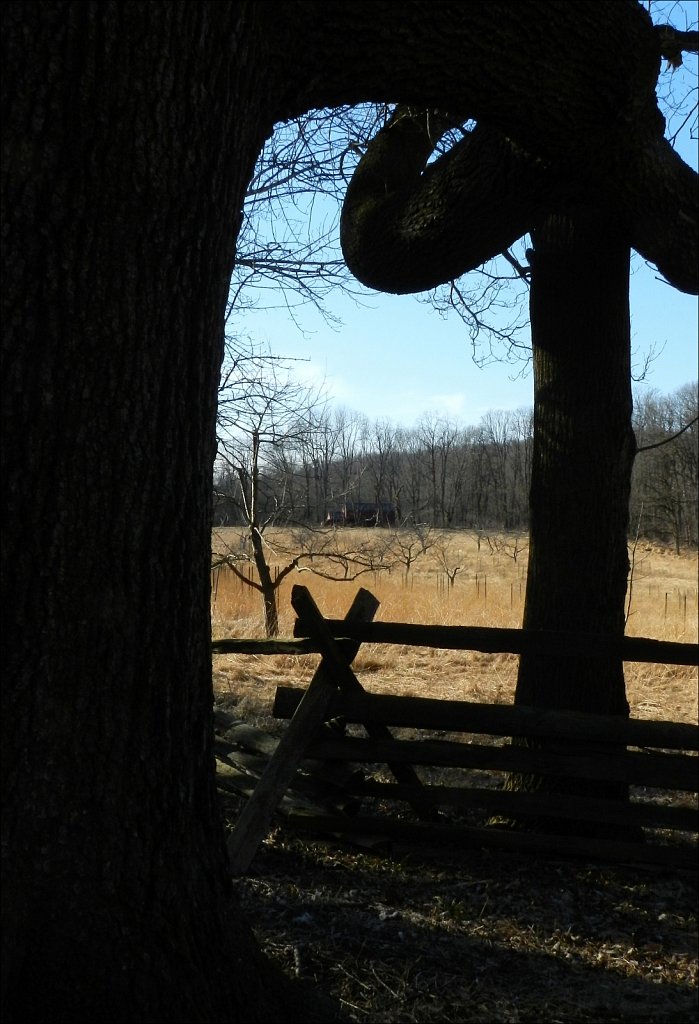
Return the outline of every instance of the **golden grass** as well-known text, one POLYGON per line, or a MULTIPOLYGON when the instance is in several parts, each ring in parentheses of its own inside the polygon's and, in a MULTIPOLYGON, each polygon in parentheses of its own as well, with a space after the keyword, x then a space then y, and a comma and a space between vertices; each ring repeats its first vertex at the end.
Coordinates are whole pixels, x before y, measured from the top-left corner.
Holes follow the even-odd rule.
MULTIPOLYGON (((292 574, 281 585, 279 596, 281 636, 291 637, 294 617, 289 594, 294 583, 306 584, 324 615, 335 618, 343 617, 360 585, 372 591, 381 603, 376 619, 386 621, 483 626, 520 627, 526 579, 526 551, 515 560, 511 556, 514 538, 491 538, 491 545, 464 531, 445 533, 439 544, 450 568, 461 566, 452 588, 447 580, 439 550, 430 550, 416 563, 407 581, 402 571, 365 574, 353 582, 328 581, 306 571, 292 574)), ((517 672, 517 656, 408 647, 364 645, 354 664, 365 688, 378 692, 491 702, 512 702, 517 672)), ((636 547, 627 634, 686 642, 697 642, 697 553, 677 554, 647 543, 636 547)), ((254 713, 269 713, 277 684, 307 685, 317 664, 317 657, 220 655, 214 659, 215 691, 235 696, 254 713)), ((695 668, 630 663, 626 667, 627 692, 633 717, 697 722, 697 672, 695 668)), ((263 636, 261 600, 257 591, 243 584, 227 569, 215 573, 212 588, 212 629, 214 638, 263 636)), ((240 530, 214 530, 214 551, 237 546, 240 530)), ((353 540, 362 532, 366 541, 383 541, 383 531, 352 531, 353 540)), ((283 566, 273 555, 274 542, 285 539, 282 531, 270 535, 270 564, 283 566)))

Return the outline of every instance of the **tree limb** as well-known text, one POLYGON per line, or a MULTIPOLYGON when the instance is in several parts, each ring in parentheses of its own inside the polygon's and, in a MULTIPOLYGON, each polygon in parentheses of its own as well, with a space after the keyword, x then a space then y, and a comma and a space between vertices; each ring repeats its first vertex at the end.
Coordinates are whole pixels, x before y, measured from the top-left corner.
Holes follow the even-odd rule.
POLYGON ((699 34, 696 30, 690 31, 680 31, 669 25, 657 25, 653 27, 659 43, 661 56, 666 59, 673 68, 678 68, 683 64, 682 52, 699 52, 699 34))
POLYGON ((696 416, 678 431, 669 437, 655 443, 638 447, 637 446, 636 452, 637 454, 658 448, 670 443, 687 431, 699 420, 699 416, 696 416))
MULTIPOLYGON (((543 161, 533 158, 495 129, 478 126, 445 154, 427 166, 435 140, 435 119, 398 107, 388 124, 370 141, 348 187, 341 220, 341 247, 351 272, 367 286, 396 294, 426 290, 456 278, 504 251, 527 231, 532 221, 539 217, 555 188, 555 179, 543 161)), ((443 132, 448 125, 444 120, 436 124, 443 132)))

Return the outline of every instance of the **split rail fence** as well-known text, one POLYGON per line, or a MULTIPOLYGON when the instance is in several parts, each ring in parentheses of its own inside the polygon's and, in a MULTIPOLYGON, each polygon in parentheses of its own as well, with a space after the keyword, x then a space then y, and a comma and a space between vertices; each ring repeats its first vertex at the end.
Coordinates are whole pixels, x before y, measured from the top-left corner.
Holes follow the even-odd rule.
POLYGON ((379 603, 368 590, 359 590, 345 620, 324 619, 306 587, 294 586, 291 601, 297 616, 293 640, 223 640, 212 643, 213 653, 321 654, 321 662, 307 688, 278 687, 273 714, 290 721, 228 839, 233 873, 246 873, 303 758, 383 767, 394 781, 373 781, 357 771, 345 785, 346 793, 378 806, 380 813, 351 815, 292 812, 284 817, 285 827, 322 834, 375 836, 400 841, 488 848, 693 869, 697 867, 697 808, 699 727, 684 723, 648 721, 511 706, 366 693, 350 666, 363 642, 408 645, 521 654, 530 651, 561 657, 619 657, 626 661, 697 665, 697 645, 625 637, 613 639, 575 633, 538 633, 512 629, 436 626, 372 622, 379 603), (564 781, 562 794, 493 788, 494 773, 555 776, 564 781), (570 780, 615 783, 632 789, 633 800, 570 794, 570 780), (424 784, 414 766, 457 770, 455 784, 424 784), (482 825, 463 825, 445 817, 445 809, 483 813, 482 825), (364 735, 345 735, 323 728, 325 722, 337 720, 362 726, 364 735), (437 738, 397 738, 391 728, 437 732, 437 738), (494 827, 495 820, 529 822, 533 829, 494 827), (411 821, 385 808, 412 807, 411 821), (526 743, 501 745, 501 737, 526 737, 526 743), (492 784, 472 784, 472 773, 492 784), (491 742, 473 742, 473 736, 482 736, 491 742), (469 739, 443 739, 457 733, 469 739))

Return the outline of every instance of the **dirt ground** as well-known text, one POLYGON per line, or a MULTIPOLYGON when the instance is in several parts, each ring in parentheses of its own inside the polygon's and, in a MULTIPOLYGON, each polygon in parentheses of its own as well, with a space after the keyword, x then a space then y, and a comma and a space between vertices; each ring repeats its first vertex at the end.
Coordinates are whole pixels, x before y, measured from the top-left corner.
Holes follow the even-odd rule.
MULTIPOLYGON (((235 878, 233 884, 262 949, 288 975, 331 1001, 341 1019, 353 1022, 546 1022, 694 1022, 697 1012, 697 878, 695 873, 485 851, 382 842, 373 847, 339 838, 323 840, 291 832, 278 817, 244 877, 235 878)), ((234 826, 244 802, 229 793, 220 795, 228 829, 234 826)))
MULTIPOLYGON (((697 892, 696 875, 553 859, 533 859, 492 851, 383 847, 372 851, 338 841, 325 842, 295 836, 278 826, 262 845, 247 876, 233 882, 262 948, 288 975, 314 986, 333 999, 347 1020, 355 1022, 591 1022, 694 1022, 697 1009, 697 892)), ((224 809, 231 826, 240 810, 235 800, 226 796, 224 809)))

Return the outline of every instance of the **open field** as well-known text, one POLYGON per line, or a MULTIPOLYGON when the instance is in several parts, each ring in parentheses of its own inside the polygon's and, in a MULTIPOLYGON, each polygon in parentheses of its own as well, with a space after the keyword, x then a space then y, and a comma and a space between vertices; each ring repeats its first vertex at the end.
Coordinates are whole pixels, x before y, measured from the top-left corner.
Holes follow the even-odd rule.
MULTIPOLYGON (((330 1024, 338 1007, 344 1019, 359 1024, 525 1022, 688 1024, 696 1019, 697 955, 696 877, 686 873, 521 856, 494 851, 407 848, 385 843, 375 848, 294 836, 277 827, 261 846, 248 874, 233 883, 263 951, 288 975, 327 995, 334 1006, 315 1019, 330 1024)), ((377 618, 388 621, 519 627, 526 570, 526 552, 515 561, 504 547, 462 533, 449 535, 448 566, 463 565, 452 589, 430 552, 418 562, 406 582, 400 572, 364 576, 352 583, 332 583, 307 573, 292 574, 281 587, 281 635, 291 637, 293 618, 288 592, 295 581, 307 585, 324 615, 342 617, 362 584, 382 601, 377 618)), ((516 656, 365 645, 354 663, 367 690, 494 702, 513 700, 516 656)), ((697 558, 648 547, 637 551, 628 633, 695 643, 697 636, 697 558)), ((213 659, 217 701, 235 715, 278 733, 283 724, 269 717, 277 684, 306 685, 318 661, 317 657, 223 655, 213 659)), ((629 664, 625 675, 634 717, 697 721, 696 669, 629 664)), ((215 638, 262 636, 260 596, 224 571, 215 579, 212 597, 213 630, 215 638)), ((233 828, 244 799, 222 795, 224 822, 233 828)))
MULTIPOLYGON (((439 624, 520 627, 526 580, 526 550, 513 559, 515 537, 480 538, 466 532, 452 532, 417 561, 407 579, 400 566, 390 572, 366 573, 353 582, 332 582, 306 571, 292 573, 281 585, 279 601, 281 636, 291 636, 294 618, 289 597, 292 584, 299 582, 308 587, 322 612, 329 617, 343 617, 360 585, 372 591, 381 603, 376 620, 439 624), (448 568, 460 567, 452 588, 444 570, 444 553, 448 568)), ((512 702, 516 680, 517 658, 512 655, 391 646, 363 645, 355 665, 364 686, 371 691, 498 703, 512 702)), ((697 553, 675 555, 672 551, 641 543, 636 550, 627 632, 631 635, 686 642, 697 642, 697 553)), ((220 694, 233 694, 255 713, 266 713, 278 684, 305 685, 313 673, 318 658, 228 655, 215 658, 215 689, 220 694)), ((626 664, 627 691, 633 717, 697 722, 697 671, 691 667, 626 664)), ((263 636, 260 595, 224 569, 214 575, 212 599, 213 637, 243 637, 263 636)), ((214 530, 214 550, 237 546, 240 531, 233 529, 214 530)), ((383 542, 384 530, 349 530, 353 543, 383 542)), ((284 565, 270 554, 270 565, 284 565)), ((277 538, 272 532, 269 541, 271 550, 277 538)), ((280 530, 279 541, 287 539, 280 530)), ((527 540, 519 537, 520 548, 527 540)))

